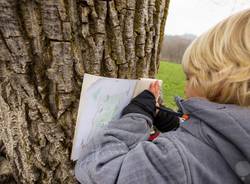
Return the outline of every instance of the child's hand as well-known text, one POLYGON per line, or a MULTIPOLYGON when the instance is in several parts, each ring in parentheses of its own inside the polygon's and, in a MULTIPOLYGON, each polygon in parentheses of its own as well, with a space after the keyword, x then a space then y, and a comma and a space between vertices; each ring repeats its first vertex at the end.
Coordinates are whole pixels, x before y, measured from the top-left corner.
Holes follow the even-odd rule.
POLYGON ((150 84, 149 91, 155 96, 156 100, 157 103, 160 96, 160 86, 159 81, 154 81, 156 82, 153 82, 150 84))
MULTIPOLYGON (((155 97, 156 102, 156 106, 159 107, 160 105, 159 106, 160 92, 160 88, 159 81, 154 81, 156 82, 152 82, 150 85, 149 90, 155 97)), ((157 108, 156 113, 157 114, 158 114, 159 110, 157 108)))

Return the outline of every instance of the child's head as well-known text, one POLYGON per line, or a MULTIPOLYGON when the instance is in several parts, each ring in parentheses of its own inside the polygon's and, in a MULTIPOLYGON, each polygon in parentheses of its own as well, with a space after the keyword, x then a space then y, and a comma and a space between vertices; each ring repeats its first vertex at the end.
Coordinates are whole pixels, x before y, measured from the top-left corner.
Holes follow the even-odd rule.
POLYGON ((196 39, 187 49, 183 57, 183 61, 182 62, 184 70, 187 76, 187 97, 194 96, 199 96, 207 98, 208 100, 220 103, 224 103, 237 104, 243 106, 250 106, 250 8, 232 16, 221 22, 207 32, 196 39))

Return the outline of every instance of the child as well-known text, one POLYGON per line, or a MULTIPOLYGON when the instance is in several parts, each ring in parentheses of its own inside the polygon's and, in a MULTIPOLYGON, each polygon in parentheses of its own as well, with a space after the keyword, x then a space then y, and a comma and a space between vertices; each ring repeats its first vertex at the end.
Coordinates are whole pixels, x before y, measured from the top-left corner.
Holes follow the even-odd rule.
POLYGON ((250 56, 250 8, 232 16, 223 21, 194 41, 184 54, 183 65, 187 78, 185 93, 188 99, 181 102, 182 110, 189 115, 189 119, 180 124, 178 130, 163 133, 152 142, 148 141, 151 126, 156 123, 156 100, 159 95, 159 87, 158 83, 153 83, 149 90, 140 94, 143 98, 133 100, 124 110, 121 119, 111 122, 100 134, 95 136, 82 154, 75 167, 75 173, 78 180, 82 183, 122 184, 147 183, 157 184, 170 183, 174 184, 181 183, 199 184, 203 183, 220 184, 224 183, 231 184, 250 183, 250 56))

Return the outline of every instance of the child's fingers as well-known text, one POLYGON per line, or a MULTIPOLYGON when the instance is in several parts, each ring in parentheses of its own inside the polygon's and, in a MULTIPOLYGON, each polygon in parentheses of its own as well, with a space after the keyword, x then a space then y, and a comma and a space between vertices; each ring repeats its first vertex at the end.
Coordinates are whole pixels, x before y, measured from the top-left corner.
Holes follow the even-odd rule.
POLYGON ((152 82, 149 87, 149 91, 153 93, 154 95, 154 87, 152 82))
POLYGON ((155 85, 153 81, 150 85, 149 90, 155 97, 156 95, 155 85))
POLYGON ((160 95, 160 87, 158 79, 155 83, 155 90, 158 98, 160 95))
POLYGON ((149 90, 151 90, 153 85, 153 83, 150 83, 149 90))
POLYGON ((155 83, 155 88, 157 92, 160 90, 160 87, 158 79, 155 83))
POLYGON ((160 94, 160 88, 159 81, 154 81, 156 82, 152 82, 150 85, 149 89, 151 93, 155 96, 156 100, 159 98, 160 94))
POLYGON ((159 80, 155 81, 155 86, 158 87, 159 87, 159 81, 157 81, 159 80))

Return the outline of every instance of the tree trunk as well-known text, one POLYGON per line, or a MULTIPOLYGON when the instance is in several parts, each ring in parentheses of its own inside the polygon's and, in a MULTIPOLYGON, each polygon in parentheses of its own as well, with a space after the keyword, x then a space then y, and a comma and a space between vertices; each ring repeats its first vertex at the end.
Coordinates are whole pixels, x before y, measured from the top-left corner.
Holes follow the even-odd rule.
POLYGON ((70 160, 70 154, 72 146, 72 141, 78 106, 82 80, 85 72, 92 74, 121 78, 155 77, 159 64, 159 55, 168 8, 169 0, 41 0, 0 0, 0 183, 65 183, 69 184, 76 183, 73 174, 73 164, 70 160))

